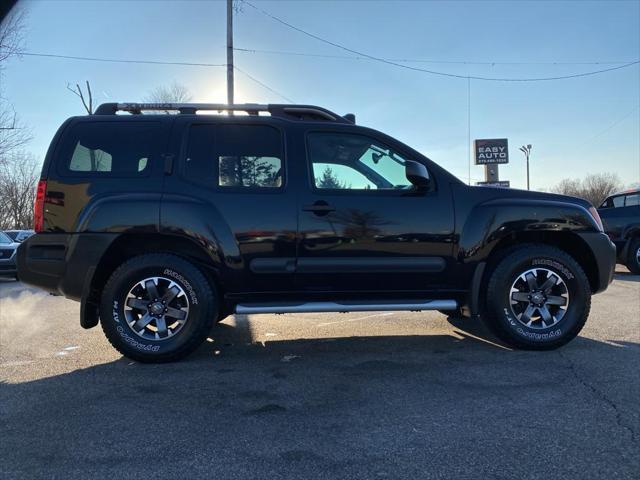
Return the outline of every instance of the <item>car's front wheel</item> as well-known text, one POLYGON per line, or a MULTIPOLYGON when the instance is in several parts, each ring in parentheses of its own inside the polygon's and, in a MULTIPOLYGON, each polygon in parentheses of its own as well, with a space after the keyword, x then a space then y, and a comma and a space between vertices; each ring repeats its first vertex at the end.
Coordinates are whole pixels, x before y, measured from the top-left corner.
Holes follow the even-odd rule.
POLYGON ((565 344, 574 338, 584 326, 590 310, 591 292, 588 280, 582 268, 572 257, 563 251, 550 246, 529 244, 517 248, 503 258, 492 272, 487 289, 485 311, 482 316, 488 327, 502 340, 513 347, 534 350, 544 350, 553 349, 565 344))
POLYGON ((103 331, 112 345, 122 354, 134 360, 144 362, 164 362, 178 360, 195 350, 205 339, 217 315, 217 299, 214 291, 200 270, 185 259, 169 254, 148 254, 132 258, 124 263, 113 272, 104 289, 100 307, 100 318, 103 331))

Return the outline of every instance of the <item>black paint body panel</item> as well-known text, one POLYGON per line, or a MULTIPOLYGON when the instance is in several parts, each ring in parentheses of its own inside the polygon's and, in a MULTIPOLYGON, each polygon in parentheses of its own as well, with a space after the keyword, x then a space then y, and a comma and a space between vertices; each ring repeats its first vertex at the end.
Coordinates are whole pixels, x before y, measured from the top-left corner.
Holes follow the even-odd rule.
POLYGON ((190 257, 217 282, 230 307, 243 299, 252 301, 301 299, 418 298, 453 298, 468 304, 472 283, 480 288, 484 266, 499 243, 521 232, 563 232, 581 237, 597 257, 598 283, 593 290, 600 291, 609 284, 612 268, 609 242, 587 210, 590 204, 575 198, 519 190, 469 187, 415 150, 380 132, 354 125, 251 116, 227 117, 183 114, 80 117, 69 119, 55 136, 44 163, 42 178, 47 180, 45 231, 29 238, 18 249, 18 268, 22 281, 79 300, 102 290, 94 275, 108 259, 111 246, 129 238, 172 241, 183 240, 181 254, 190 257), (189 127, 194 123, 216 125, 269 125, 280 132, 283 144, 283 187, 266 191, 215 188, 202 179, 185 178, 184 171, 189 127), (310 131, 344 131, 366 135, 427 167, 431 180, 429 188, 393 191, 327 192, 311 188, 305 140, 310 131), (61 174, 55 166, 67 133, 75 124, 89 121, 112 122, 156 122, 155 148, 145 177, 118 178, 61 174), (329 203, 335 211, 317 214, 302 207, 318 201, 329 203))

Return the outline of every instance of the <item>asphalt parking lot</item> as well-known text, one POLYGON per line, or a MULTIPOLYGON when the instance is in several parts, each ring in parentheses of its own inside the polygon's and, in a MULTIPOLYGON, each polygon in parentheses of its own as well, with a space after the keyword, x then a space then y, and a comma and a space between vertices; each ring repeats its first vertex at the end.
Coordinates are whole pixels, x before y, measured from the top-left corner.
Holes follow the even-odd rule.
POLYGON ((580 337, 561 350, 543 353, 512 351, 502 347, 478 323, 434 313, 389 313, 270 315, 230 318, 213 329, 210 340, 190 358, 175 364, 145 365, 132 362, 113 351, 99 328, 85 331, 78 324, 79 304, 32 290, 14 282, 0 280, 0 478, 215 478, 219 479, 412 478, 541 478, 638 478, 640 459, 640 279, 620 268, 609 291, 594 298, 591 316, 580 337))

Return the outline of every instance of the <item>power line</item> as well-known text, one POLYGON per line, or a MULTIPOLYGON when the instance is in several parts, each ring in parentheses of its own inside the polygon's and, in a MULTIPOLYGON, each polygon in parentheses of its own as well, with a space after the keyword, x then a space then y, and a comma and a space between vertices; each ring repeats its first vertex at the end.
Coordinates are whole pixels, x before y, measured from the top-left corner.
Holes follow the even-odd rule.
MULTIPOLYGON (((558 66, 575 65, 624 65, 630 63, 629 61, 603 61, 581 62, 560 62, 556 61, 550 62, 518 62, 496 61, 439 60, 427 59, 397 58, 385 58, 384 60, 393 62, 410 63, 445 64, 472 65, 484 65, 488 66, 503 65, 509 65, 513 66, 524 65, 558 66)), ((323 58, 348 59, 349 60, 371 60, 370 58, 361 56, 321 54, 275 50, 271 50, 247 48, 234 47, 234 50, 245 53, 252 53, 282 55, 323 58)))
POLYGON ((235 64, 234 69, 238 71, 256 83, 273 93, 287 101, 291 103, 295 103, 293 100, 280 93, 254 77, 248 73, 243 70, 239 68, 235 64))
MULTIPOLYGON (((149 60, 136 60, 77 56, 53 54, 33 52, 23 52, 21 55, 37 57, 42 57, 58 59, 65 59, 87 61, 117 63, 138 64, 170 65, 185 66, 210 67, 226 67, 228 64, 219 64, 196 62, 159 61, 149 60)), ((234 69, 238 71, 256 83, 287 101, 291 103, 295 103, 290 99, 248 73, 235 66, 234 69)))
POLYGON ((590 76, 621 69, 640 63, 640 60, 609 68, 593 71, 561 76, 532 78, 508 78, 462 75, 425 69, 400 63, 358 51, 316 35, 293 25, 245 0, 241 0, 243 4, 247 5, 264 15, 281 24, 300 33, 324 43, 343 50, 358 56, 382 63, 409 70, 447 77, 465 79, 470 79, 484 81, 521 82, 551 81, 590 76))
POLYGON ((639 109, 640 109, 640 105, 636 105, 636 106, 606 128, 597 134, 593 136, 590 140, 583 144, 583 146, 587 146, 592 144, 599 138, 608 132, 621 123, 629 117, 639 109))
POLYGON ((89 57, 52 54, 32 52, 23 52, 19 55, 38 57, 44 57, 62 59, 66 59, 86 61, 118 63, 148 64, 165 65, 193 66, 206 67, 226 67, 226 64, 201 63, 187 62, 156 61, 150 60, 140 60, 118 59, 109 58, 89 57))

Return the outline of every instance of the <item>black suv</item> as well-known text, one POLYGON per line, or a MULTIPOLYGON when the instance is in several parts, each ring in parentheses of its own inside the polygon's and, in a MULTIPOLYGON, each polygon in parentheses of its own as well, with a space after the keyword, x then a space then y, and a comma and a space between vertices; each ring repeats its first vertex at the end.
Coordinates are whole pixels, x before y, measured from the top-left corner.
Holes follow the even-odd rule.
POLYGON ((603 230, 597 211, 585 200, 543 193, 468 186, 418 152, 381 132, 356 125, 354 115, 341 116, 320 107, 301 105, 102 104, 94 115, 68 119, 56 134, 45 159, 35 207, 35 234, 18 248, 19 275, 22 281, 81 302, 80 323, 85 329, 99 324, 114 347, 133 360, 157 362, 174 360, 190 353, 206 338, 214 322, 232 314, 406 310, 434 310, 483 318, 497 336, 512 347, 541 350, 559 347, 576 336, 589 316, 591 294, 603 291, 612 280, 616 249, 603 230))
POLYGON ((618 262, 625 265, 633 274, 640 274, 640 189, 630 190, 607 197, 599 208, 599 213, 602 219, 605 230, 616 246, 618 262))

